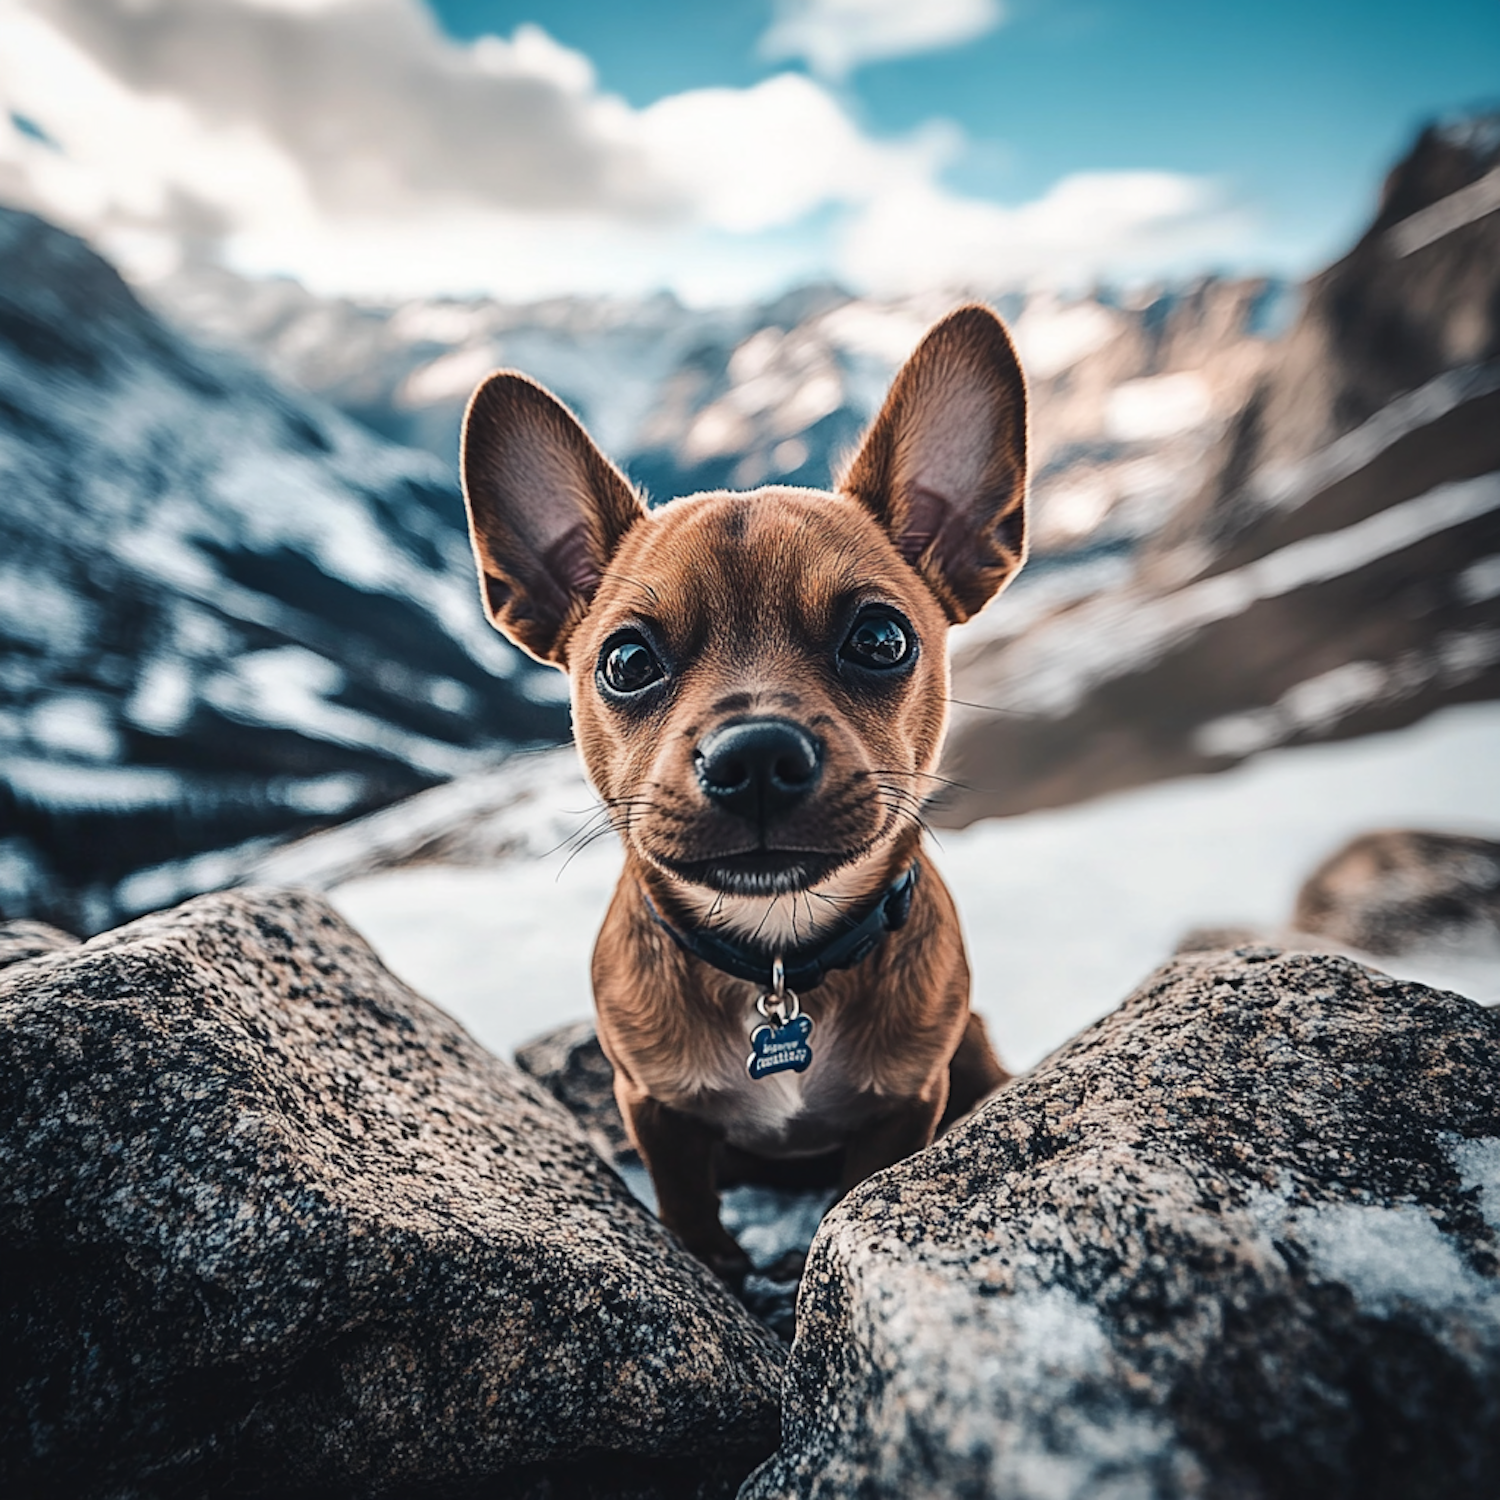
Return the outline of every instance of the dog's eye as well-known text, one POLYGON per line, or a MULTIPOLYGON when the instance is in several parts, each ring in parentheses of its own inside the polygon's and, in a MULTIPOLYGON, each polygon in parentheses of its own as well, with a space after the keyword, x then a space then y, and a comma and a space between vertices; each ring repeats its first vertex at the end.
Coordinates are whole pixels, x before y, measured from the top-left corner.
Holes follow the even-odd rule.
POLYGON ((601 658, 599 671, 606 685, 616 693, 629 694, 638 692, 664 676, 664 670, 650 646, 637 633, 631 632, 616 638, 607 644, 601 658))
POLYGON ((910 658, 913 646, 913 637, 908 626, 893 612, 886 610, 872 610, 859 615, 840 650, 840 657, 866 669, 884 670, 899 666, 910 658))

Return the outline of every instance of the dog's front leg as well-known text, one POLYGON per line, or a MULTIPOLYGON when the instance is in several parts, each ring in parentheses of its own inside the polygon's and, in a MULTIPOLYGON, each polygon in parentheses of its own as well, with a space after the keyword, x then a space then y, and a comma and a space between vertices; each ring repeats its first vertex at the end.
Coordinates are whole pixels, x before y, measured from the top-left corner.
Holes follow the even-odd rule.
POLYGON ((749 1258, 721 1224, 714 1174, 716 1136, 700 1122, 626 1086, 615 1090, 627 1128, 649 1171, 657 1195, 659 1217, 688 1250, 732 1287, 739 1288, 751 1268, 749 1258))
POLYGON ((846 1148, 840 1190, 844 1194, 873 1173, 900 1161, 931 1144, 948 1096, 948 1078, 945 1070, 928 1094, 903 1101, 860 1133, 846 1148))

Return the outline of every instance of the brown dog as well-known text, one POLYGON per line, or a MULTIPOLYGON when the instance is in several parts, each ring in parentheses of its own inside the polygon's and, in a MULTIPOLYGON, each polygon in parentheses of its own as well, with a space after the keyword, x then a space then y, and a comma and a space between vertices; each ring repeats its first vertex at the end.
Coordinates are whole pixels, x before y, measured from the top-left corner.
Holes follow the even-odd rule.
POLYGON ((955 906, 921 850, 921 807, 944 736, 947 702, 946 628, 978 611, 1021 567, 1025 550, 1026 393, 1004 324, 985 307, 965 306, 934 326, 898 375, 883 408, 834 494, 784 487, 691 496, 651 512, 558 400, 519 373, 497 372, 476 390, 465 419, 462 470, 483 597, 491 622, 529 653, 570 672, 575 733, 588 773, 625 845, 626 864, 593 954, 599 1039, 613 1066, 619 1107, 656 1185, 662 1219, 692 1251, 732 1281, 749 1263, 719 1221, 715 1171, 727 1151, 777 1159, 842 1150, 845 1187, 929 1144, 941 1120, 966 1110, 1007 1078, 968 1003, 969 975, 955 906))

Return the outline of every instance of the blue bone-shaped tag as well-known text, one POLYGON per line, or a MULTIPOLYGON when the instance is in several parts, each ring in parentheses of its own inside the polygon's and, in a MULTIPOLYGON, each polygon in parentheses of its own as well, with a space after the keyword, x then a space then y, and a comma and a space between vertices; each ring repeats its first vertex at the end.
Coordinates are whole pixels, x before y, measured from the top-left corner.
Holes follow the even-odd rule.
POLYGON ((807 1040, 814 1026, 811 1018, 804 1014, 799 1014, 783 1025, 766 1024, 758 1027, 751 1034, 752 1052, 747 1061, 749 1076, 755 1081, 783 1071, 803 1072, 812 1062, 812 1052, 807 1040))

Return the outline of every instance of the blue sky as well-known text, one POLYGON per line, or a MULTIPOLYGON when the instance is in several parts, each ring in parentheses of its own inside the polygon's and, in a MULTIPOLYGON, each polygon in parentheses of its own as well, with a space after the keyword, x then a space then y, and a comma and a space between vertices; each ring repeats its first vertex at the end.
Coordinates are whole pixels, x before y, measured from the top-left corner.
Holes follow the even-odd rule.
MULTIPOLYGON (((1477 106, 1500 106, 1500 4, 1493 0, 1433 0, 1425 5, 1384 0, 1260 0, 1254 4, 1191 0, 1011 0, 998 27, 967 44, 868 63, 844 82, 843 95, 872 132, 899 136, 936 117, 954 120, 969 144, 944 176, 957 189, 1002 201, 1027 201, 1070 172, 1150 169, 1212 177, 1255 219, 1243 253, 1303 271, 1340 252, 1368 216, 1384 173, 1426 119, 1477 106)), ((772 0, 637 0, 628 6, 591 0, 436 0, 434 9, 452 35, 470 37, 532 21, 594 60, 602 86, 643 107, 668 94, 714 85, 744 87, 796 63, 759 56, 756 46, 772 15, 772 0)))
POLYGON ((1372 211, 1381 177, 1424 120, 1500 101, 1500 5, 1493 0, 1438 0, 1421 7, 1370 0, 1263 0, 1255 6, 1164 0, 685 0, 549 0, 7 0, 0 17, 0 197, 25 203, 88 235, 141 281, 199 255, 254 273, 294 274, 321 291, 376 297, 485 293, 517 300, 562 293, 645 294, 664 287, 700 304, 767 296, 795 282, 830 278, 875 295, 1129 281, 1213 270, 1307 273, 1344 249, 1372 211))

